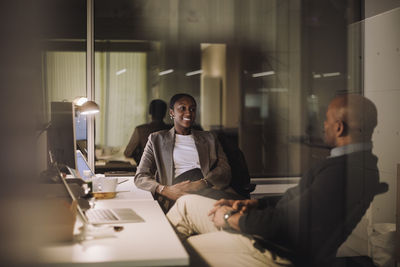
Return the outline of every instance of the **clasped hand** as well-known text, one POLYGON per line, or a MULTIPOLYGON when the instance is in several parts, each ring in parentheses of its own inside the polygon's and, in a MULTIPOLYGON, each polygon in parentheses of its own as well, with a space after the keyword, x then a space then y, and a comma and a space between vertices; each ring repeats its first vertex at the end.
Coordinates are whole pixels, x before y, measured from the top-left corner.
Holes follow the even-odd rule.
MULTIPOLYGON (((257 207, 258 201, 254 199, 248 200, 250 199, 244 200, 230 200, 222 199, 215 202, 213 209, 211 209, 208 215, 211 219, 214 224, 217 228, 221 228, 225 227, 225 223, 224 216, 229 210, 233 210, 238 211, 239 214, 242 215, 251 208, 257 207)), ((238 219, 230 226, 233 228, 239 230, 238 219)))

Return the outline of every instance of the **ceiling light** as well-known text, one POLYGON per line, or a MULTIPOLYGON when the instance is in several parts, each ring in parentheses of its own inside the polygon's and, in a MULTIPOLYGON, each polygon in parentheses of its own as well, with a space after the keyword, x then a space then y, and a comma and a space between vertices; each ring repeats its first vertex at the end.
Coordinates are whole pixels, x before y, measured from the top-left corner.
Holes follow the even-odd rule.
POLYGON ((334 72, 332 73, 323 73, 322 76, 325 77, 329 77, 340 76, 340 72, 334 72))
POLYGON ((258 77, 267 76, 273 75, 276 73, 273 71, 266 71, 268 72, 264 72, 256 73, 252 74, 253 79, 254 78, 258 77))
POLYGON ((162 76, 173 72, 175 70, 171 69, 166 70, 161 72, 159 72, 159 76, 162 76))
POLYGON ((187 76, 191 76, 199 74, 202 74, 203 71, 202 70, 199 70, 195 71, 189 72, 185 74, 187 76))
POLYGON ((116 75, 120 75, 126 72, 127 71, 124 67, 124 69, 122 69, 116 72, 116 75))

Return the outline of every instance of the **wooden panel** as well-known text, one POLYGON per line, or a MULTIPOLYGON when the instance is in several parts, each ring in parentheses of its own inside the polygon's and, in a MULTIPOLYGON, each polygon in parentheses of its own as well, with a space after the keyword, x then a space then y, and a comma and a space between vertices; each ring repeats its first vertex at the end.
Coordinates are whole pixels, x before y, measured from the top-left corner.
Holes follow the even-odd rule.
POLYGON ((214 126, 220 126, 222 121, 221 120, 221 103, 222 99, 221 98, 222 94, 221 85, 221 78, 215 77, 204 76, 202 80, 201 97, 201 126, 206 130, 210 130, 214 126))

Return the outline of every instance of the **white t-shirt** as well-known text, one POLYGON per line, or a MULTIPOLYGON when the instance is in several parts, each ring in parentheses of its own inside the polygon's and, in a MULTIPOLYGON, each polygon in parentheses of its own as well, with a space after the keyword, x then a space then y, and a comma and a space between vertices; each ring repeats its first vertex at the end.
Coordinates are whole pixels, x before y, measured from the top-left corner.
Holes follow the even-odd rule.
POLYGON ((200 164, 199 159, 198 152, 192 135, 183 135, 175 134, 175 143, 173 153, 174 164, 175 170, 175 177, 177 177, 181 174, 191 169, 200 168, 200 164))

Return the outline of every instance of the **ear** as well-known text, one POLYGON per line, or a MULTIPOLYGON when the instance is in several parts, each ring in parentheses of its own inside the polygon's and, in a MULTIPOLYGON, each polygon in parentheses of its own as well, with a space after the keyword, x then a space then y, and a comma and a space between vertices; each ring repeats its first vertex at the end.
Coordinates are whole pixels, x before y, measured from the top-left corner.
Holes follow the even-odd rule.
POLYGON ((169 113, 170 117, 173 117, 174 115, 174 111, 171 109, 169 109, 169 113))
POLYGON ((342 137, 346 135, 346 130, 345 126, 346 127, 344 122, 340 120, 338 121, 337 121, 335 126, 336 132, 336 136, 338 137, 342 137))

